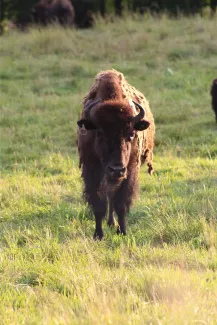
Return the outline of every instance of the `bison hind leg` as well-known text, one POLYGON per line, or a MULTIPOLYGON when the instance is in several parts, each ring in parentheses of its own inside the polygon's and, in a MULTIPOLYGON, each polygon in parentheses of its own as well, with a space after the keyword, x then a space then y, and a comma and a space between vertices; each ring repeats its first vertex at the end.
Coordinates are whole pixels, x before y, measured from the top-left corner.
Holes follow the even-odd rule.
POLYGON ((109 213, 107 223, 109 227, 116 227, 117 225, 117 223, 114 215, 115 211, 114 213, 114 207, 113 200, 111 197, 109 200, 109 213))
POLYGON ((152 175, 154 170, 152 164, 150 163, 147 164, 148 168, 148 171, 149 175, 152 175))
POLYGON ((141 164, 144 165, 142 164, 147 163, 148 168, 148 172, 151 176, 153 173, 154 169, 152 163, 153 155, 152 150, 148 149, 146 149, 144 153, 141 157, 141 164))

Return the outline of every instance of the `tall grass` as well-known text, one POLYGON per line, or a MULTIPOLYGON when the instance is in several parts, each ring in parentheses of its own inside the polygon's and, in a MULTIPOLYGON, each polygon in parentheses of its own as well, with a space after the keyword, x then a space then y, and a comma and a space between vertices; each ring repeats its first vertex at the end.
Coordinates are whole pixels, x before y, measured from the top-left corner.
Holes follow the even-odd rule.
POLYGON ((126 18, 115 22, 98 23, 94 30, 70 30, 53 26, 46 29, 31 29, 25 33, 13 32, 0 38, 0 133, 1 137, 0 148, 1 169, 0 190, 0 302, 0 323, 5 324, 162 324, 216 324, 216 304, 217 234, 216 230, 217 202, 217 130, 210 102, 209 89, 217 67, 216 21, 199 17, 171 20, 164 16, 159 19, 149 18, 126 18), (101 242, 93 242, 94 219, 82 198, 82 187, 76 149, 76 122, 79 116, 82 99, 89 90, 97 73, 111 67, 123 72, 130 83, 143 92, 149 101, 156 120, 156 141, 154 162, 155 172, 151 178, 147 174, 146 167, 142 168, 140 175, 140 199, 136 201, 128 217, 128 235, 124 237, 118 236, 104 225, 106 238, 101 242))

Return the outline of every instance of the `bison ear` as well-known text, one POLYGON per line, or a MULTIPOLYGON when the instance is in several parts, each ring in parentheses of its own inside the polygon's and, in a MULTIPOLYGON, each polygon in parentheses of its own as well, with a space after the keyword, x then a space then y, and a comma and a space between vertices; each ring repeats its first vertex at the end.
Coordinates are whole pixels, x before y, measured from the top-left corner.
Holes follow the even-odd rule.
POLYGON ((142 120, 138 122, 134 125, 134 129, 138 131, 142 131, 146 129, 150 126, 150 122, 147 120, 142 120))
POLYGON ((93 123, 88 120, 84 119, 80 119, 82 120, 77 121, 77 124, 79 127, 80 128, 84 127, 86 130, 92 130, 96 129, 96 127, 93 123))

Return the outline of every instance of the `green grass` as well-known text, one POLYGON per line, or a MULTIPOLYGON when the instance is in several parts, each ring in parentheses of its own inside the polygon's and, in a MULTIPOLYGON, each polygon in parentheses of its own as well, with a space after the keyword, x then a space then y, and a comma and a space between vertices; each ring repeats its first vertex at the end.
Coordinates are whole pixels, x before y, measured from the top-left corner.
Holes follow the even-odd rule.
POLYGON ((216 77, 217 61, 217 42, 216 35, 217 21, 199 17, 170 20, 163 15, 161 19, 145 18, 125 19, 104 24, 98 23, 94 30, 70 30, 53 27, 42 30, 31 29, 26 33, 12 32, 0 38, 0 223, 0 324, 6 325, 105 324, 125 325, 150 324, 216 324, 217 304, 216 300, 217 280, 217 131, 209 91, 212 79, 216 77), (156 120, 156 143, 154 161, 155 173, 151 178, 143 167, 140 174, 140 198, 135 203, 128 216, 128 235, 124 237, 118 236, 104 224, 105 237, 102 242, 93 242, 94 219, 82 198, 82 185, 76 149, 76 125, 83 98, 89 90, 97 73, 110 67, 122 71, 129 82, 143 92, 149 101, 156 120))

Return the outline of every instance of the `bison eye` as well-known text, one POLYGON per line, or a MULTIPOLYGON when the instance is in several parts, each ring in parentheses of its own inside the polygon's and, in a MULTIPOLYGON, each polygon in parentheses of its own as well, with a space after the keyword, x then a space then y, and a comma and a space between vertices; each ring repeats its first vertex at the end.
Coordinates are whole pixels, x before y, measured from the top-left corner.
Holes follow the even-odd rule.
POLYGON ((132 142, 134 138, 135 134, 133 133, 131 134, 129 134, 128 138, 127 136, 127 141, 130 142, 132 142))

